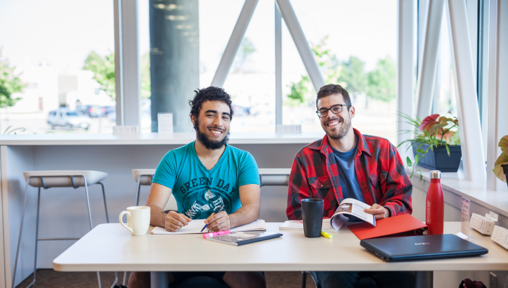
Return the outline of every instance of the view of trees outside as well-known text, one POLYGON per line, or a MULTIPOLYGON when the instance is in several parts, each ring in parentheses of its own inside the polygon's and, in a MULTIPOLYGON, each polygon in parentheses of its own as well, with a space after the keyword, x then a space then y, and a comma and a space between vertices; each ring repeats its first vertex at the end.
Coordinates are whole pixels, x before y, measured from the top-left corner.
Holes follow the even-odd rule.
MULTIPOLYGON (((302 0, 293 0, 291 2, 326 82, 340 84, 348 91, 356 111, 356 116, 353 120, 353 126, 364 134, 377 135, 388 139, 393 143, 397 142, 396 93, 396 72, 397 12, 396 1, 391 0, 379 1, 328 1, 310 2, 302 0)), ((283 124, 302 124, 302 131, 322 131, 319 119, 316 115, 315 99, 316 93, 301 60, 288 57, 290 55, 299 56, 287 29, 283 29, 283 93, 284 97, 283 124)))
POLYGON ((29 0, 1 1, 0 9, 0 133, 6 134, 49 133, 111 133, 115 122, 114 49, 113 1, 96 0, 84 1, 51 0, 45 1, 29 0))

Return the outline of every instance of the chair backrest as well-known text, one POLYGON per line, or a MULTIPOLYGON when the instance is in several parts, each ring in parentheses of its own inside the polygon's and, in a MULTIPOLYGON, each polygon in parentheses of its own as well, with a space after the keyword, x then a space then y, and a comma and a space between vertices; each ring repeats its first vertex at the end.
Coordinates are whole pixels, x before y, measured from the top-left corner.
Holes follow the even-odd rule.
POLYGON ((156 169, 132 169, 132 173, 135 181, 137 182, 139 176, 140 185, 145 185, 143 186, 150 185, 151 185, 153 178, 156 169))
POLYGON ((93 185, 105 179, 109 175, 105 172, 92 170, 47 170, 45 171, 27 171, 23 172, 25 180, 28 181, 29 186, 36 187, 50 188, 55 187, 80 187, 85 186, 85 176, 87 181, 87 185, 93 185))
POLYGON ((288 186, 289 184, 289 177, 291 170, 292 169, 286 168, 261 168, 260 167, 259 172, 261 187, 266 186, 288 186))

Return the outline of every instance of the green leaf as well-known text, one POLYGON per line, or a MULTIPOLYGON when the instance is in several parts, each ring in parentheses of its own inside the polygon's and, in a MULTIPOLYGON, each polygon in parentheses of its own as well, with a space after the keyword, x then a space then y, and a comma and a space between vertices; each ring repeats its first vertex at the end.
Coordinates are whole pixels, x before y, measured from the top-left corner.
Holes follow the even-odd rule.
POLYGON ((425 154, 426 152, 425 151, 421 149, 417 149, 417 152, 421 154, 425 154))
POLYGON ((412 163, 409 157, 406 158, 407 166, 410 167, 412 166, 412 163))
POLYGON ((450 152, 449 148, 447 144, 445 144, 445 145, 447 152, 447 153, 450 158, 450 152))

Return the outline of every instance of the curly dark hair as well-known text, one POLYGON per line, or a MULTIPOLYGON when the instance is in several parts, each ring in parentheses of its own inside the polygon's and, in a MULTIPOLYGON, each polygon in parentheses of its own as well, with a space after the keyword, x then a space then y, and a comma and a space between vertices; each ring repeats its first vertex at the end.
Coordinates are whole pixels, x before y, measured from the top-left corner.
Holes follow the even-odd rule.
POLYGON ((207 101, 219 101, 224 103, 228 105, 230 109, 230 120, 232 120, 233 116, 232 102, 229 94, 223 89, 218 87, 211 86, 209 87, 193 91, 196 93, 193 100, 189 100, 189 104, 191 107, 190 115, 195 117, 197 119, 199 116, 200 111, 203 103, 207 101))
POLYGON ((348 112, 352 104, 351 101, 349 94, 346 89, 344 89, 341 85, 335 84, 329 84, 320 88, 318 94, 317 92, 316 107, 317 109, 318 100, 320 99, 331 95, 340 94, 343 96, 346 105, 347 105, 348 112))

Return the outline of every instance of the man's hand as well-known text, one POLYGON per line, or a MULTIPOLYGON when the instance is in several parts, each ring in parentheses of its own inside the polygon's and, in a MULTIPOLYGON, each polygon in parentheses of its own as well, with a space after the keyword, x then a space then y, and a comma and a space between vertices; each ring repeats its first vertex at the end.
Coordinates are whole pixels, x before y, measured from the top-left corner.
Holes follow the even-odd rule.
POLYGON ((171 211, 166 215, 165 220, 165 228, 166 230, 171 232, 175 232, 179 231, 182 227, 186 226, 190 221, 191 223, 191 219, 187 217, 183 214, 178 213, 174 211, 171 211))
POLYGON ((209 225, 207 227, 208 230, 213 232, 230 230, 230 226, 231 226, 229 215, 224 211, 223 211, 216 214, 215 213, 211 215, 206 219, 204 223, 209 225))
POLYGON ((363 211, 369 214, 375 215, 375 219, 379 219, 388 218, 390 215, 389 210, 383 206, 380 205, 376 203, 369 208, 370 209, 366 209, 363 211))

